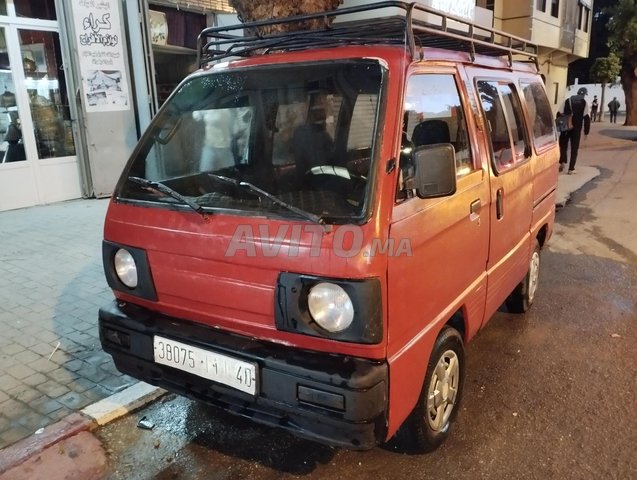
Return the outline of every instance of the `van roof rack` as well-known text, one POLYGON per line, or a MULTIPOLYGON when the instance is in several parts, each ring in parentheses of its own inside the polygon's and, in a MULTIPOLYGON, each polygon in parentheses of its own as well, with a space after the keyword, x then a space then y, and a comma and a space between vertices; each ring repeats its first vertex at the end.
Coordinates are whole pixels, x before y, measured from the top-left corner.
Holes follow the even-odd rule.
POLYGON ((255 54, 344 45, 405 45, 413 59, 422 58, 423 53, 421 47, 433 47, 468 52, 474 62, 476 54, 508 58, 509 68, 513 63, 514 57, 533 62, 539 71, 537 60, 538 46, 524 39, 487 27, 475 25, 471 21, 444 13, 419 4, 400 1, 385 1, 323 12, 217 27, 209 27, 203 30, 198 37, 198 64, 200 68, 209 63, 231 57, 246 57, 255 54), (324 23, 324 28, 264 34, 255 33, 261 27, 290 24, 310 20, 324 23), (338 17, 388 8, 405 10, 399 14, 382 18, 337 22, 338 17), (426 20, 414 18, 426 16, 426 20))

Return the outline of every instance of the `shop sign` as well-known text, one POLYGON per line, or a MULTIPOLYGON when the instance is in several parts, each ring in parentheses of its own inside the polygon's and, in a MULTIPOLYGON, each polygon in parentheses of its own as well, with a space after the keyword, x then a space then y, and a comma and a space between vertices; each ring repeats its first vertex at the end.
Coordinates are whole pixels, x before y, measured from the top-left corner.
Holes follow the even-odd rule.
POLYGON ((84 106, 87 112, 99 112, 122 111, 131 109, 126 71, 123 39, 120 18, 120 3, 116 0, 72 0, 72 7, 75 36, 75 42, 79 57, 79 65, 82 82, 84 106))
POLYGON ((458 17, 460 17, 469 20, 474 20, 475 0, 430 0, 425 2, 435 9, 458 17))

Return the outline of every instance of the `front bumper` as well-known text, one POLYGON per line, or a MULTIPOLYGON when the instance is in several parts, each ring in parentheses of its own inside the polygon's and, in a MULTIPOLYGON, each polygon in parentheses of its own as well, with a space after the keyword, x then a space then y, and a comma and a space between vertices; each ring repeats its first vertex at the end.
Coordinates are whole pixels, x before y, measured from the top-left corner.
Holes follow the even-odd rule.
POLYGON ((388 370, 386 362, 301 350, 224 332, 202 325, 166 316, 129 304, 114 302, 99 311, 100 339, 104 350, 112 355, 116 366, 121 372, 173 392, 220 407, 232 413, 250 418, 259 423, 283 428, 299 436, 330 445, 356 449, 368 449, 385 440, 387 429, 388 370), (153 338, 156 334, 198 347, 214 351, 258 364, 259 388, 257 395, 253 396, 204 378, 154 362, 153 338))

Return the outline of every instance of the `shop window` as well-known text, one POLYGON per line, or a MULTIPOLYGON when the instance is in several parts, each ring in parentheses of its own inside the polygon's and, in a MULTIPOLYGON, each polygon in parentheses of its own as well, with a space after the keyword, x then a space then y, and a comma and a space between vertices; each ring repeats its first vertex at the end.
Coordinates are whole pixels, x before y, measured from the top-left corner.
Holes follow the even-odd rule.
POLYGON ((554 18, 559 18, 559 0, 551 0, 551 10, 550 12, 551 16, 556 17, 554 18))
POLYGON ((14 0, 15 7, 17 16, 41 19, 46 20, 56 20, 55 0, 14 0))
POLYGON ((547 0, 537 0, 536 9, 542 12, 546 12, 547 0))
POLYGON ((67 93, 64 71, 60 68, 62 64, 59 36, 56 32, 29 30, 19 30, 23 68, 25 77, 25 86, 28 92, 39 159, 69 156, 75 155, 75 148, 70 118, 69 101, 67 93))
POLYGON ((16 101, 16 88, 13 78, 12 70, 6 46, 5 29, 0 27, 0 45, 5 45, 5 47, 0 49, 0 87, 3 91, 0 94, 0 164, 22 161, 26 160, 22 131, 22 126, 16 101))

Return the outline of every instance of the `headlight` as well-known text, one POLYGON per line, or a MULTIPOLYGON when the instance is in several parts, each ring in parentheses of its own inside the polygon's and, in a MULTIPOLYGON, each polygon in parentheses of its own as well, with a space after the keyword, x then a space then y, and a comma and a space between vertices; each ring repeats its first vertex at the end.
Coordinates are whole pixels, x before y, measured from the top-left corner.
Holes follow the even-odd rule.
POLYGON ((342 287, 331 283, 321 282, 311 288, 308 297, 308 306, 310 314, 319 326, 332 333, 343 331, 351 325, 354 317, 354 309, 351 299, 342 287))
POLYGON ((136 288, 138 284, 137 266, 133 257, 127 250, 120 248, 116 253, 114 257, 114 268, 119 279, 123 284, 132 289, 136 288))

